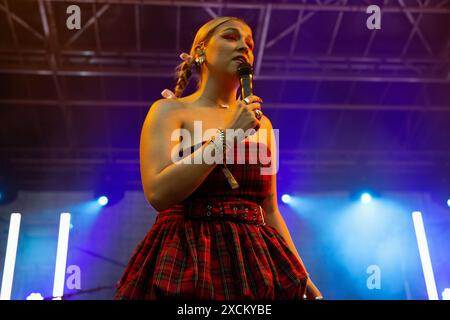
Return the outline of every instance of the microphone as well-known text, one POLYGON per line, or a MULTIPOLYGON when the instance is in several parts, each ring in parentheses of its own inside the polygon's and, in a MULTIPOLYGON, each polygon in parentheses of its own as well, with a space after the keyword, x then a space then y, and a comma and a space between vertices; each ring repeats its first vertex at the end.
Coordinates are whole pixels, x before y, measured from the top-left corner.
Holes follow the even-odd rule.
POLYGON ((239 77, 241 89, 241 95, 242 99, 244 99, 249 96, 253 94, 252 79, 253 81, 253 71, 252 67, 249 63, 245 62, 243 62, 238 66, 237 71, 237 73, 239 77))
MULTIPOLYGON (((253 83, 252 85, 253 77, 253 70, 252 66, 248 63, 247 62, 243 62, 238 66, 237 71, 237 75, 238 73, 241 89, 241 98, 242 100, 251 95, 253 95, 253 83)), ((258 125, 254 128, 257 132, 260 126, 258 125)))

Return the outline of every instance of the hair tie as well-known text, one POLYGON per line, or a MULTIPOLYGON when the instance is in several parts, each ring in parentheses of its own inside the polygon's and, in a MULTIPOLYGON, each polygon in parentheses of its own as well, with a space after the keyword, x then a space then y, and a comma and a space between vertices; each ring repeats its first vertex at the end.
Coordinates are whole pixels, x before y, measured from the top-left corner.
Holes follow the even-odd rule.
POLYGON ((189 63, 192 63, 193 59, 193 57, 187 53, 183 52, 184 53, 181 53, 179 57, 183 60, 189 63))
POLYGON ((175 94, 170 90, 168 89, 164 89, 161 93, 161 94, 164 98, 171 99, 175 99, 177 98, 175 94))

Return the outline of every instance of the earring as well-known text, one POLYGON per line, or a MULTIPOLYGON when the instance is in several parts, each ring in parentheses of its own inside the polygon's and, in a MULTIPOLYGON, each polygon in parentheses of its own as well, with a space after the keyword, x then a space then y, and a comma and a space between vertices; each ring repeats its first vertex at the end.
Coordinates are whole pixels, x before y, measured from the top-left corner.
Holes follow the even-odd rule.
POLYGON ((196 48, 198 49, 196 50, 198 55, 195 59, 195 61, 198 67, 199 67, 204 63, 206 58, 205 59, 204 48, 204 42, 200 43, 200 47, 196 48))
POLYGON ((199 66, 201 66, 205 61, 205 55, 203 54, 201 55, 196 58, 195 59, 196 64, 199 66))

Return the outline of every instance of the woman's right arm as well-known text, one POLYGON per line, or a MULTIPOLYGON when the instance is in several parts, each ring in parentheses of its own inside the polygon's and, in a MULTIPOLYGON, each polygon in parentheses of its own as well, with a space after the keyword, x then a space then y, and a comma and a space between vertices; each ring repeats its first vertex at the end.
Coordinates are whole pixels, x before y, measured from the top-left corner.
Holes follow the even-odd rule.
POLYGON ((157 211, 161 211, 170 207, 182 201, 195 191, 217 164, 214 162, 211 164, 204 163, 198 164, 192 164, 195 157, 203 153, 206 148, 215 148, 210 144, 204 144, 194 152, 182 160, 173 163, 171 157, 171 153, 178 145, 180 141, 172 141, 171 138, 173 132, 181 128, 182 122, 179 111, 182 107, 180 101, 169 99, 160 99, 155 102, 150 109, 145 119, 141 133, 140 146, 140 161, 141 177, 144 193, 148 201, 157 211))

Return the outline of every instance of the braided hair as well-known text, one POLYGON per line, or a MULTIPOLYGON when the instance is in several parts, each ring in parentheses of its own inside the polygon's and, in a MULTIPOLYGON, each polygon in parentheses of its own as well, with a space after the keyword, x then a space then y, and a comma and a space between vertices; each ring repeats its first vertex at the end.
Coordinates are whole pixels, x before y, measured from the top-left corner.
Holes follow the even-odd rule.
POLYGON ((175 86, 174 93, 176 97, 181 97, 182 92, 183 92, 187 85, 192 74, 192 69, 194 64, 198 68, 196 64, 194 59, 187 59, 179 65, 178 65, 176 69, 177 71, 177 81, 175 86))
POLYGON ((187 86, 190 79, 194 70, 199 75, 197 85, 197 89, 201 86, 201 65, 195 62, 195 58, 198 56, 197 51, 199 47, 206 46, 209 40, 212 36, 217 27, 231 20, 237 20, 246 24, 246 22, 239 18, 235 17, 225 16, 221 16, 210 20, 203 25, 197 32, 192 45, 190 52, 192 59, 187 59, 177 66, 175 70, 176 82, 175 86, 174 91, 175 96, 179 98, 187 86))

